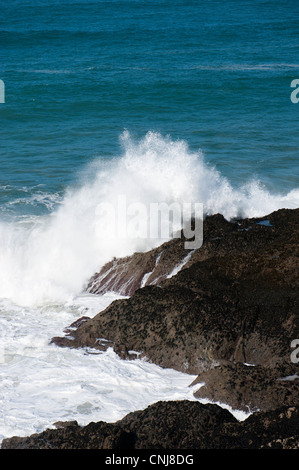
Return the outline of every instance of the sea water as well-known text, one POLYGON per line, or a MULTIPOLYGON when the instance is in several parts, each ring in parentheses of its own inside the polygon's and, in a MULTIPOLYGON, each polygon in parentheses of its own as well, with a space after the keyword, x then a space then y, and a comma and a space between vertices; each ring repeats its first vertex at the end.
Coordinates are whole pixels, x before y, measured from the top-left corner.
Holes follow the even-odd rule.
POLYGON ((298 46, 299 4, 295 1, 236 1, 155 0, 148 2, 134 0, 88 1, 13 0, 1 6, 0 31, 0 79, 5 83, 5 103, 0 103, 1 140, 0 161, 0 438, 39 432, 59 420, 76 419, 81 425, 96 420, 115 421, 126 414, 161 399, 192 399, 191 376, 160 368, 145 361, 122 361, 110 350, 100 355, 93 351, 63 349, 49 343, 52 337, 63 334, 63 329, 82 315, 93 316, 119 297, 112 292, 100 297, 84 294, 84 288, 90 277, 108 260, 156 247, 162 240, 129 236, 114 238, 110 218, 97 210, 103 204, 116 205, 121 195, 129 204, 138 202, 146 206, 154 202, 202 203, 206 214, 221 213, 227 218, 265 215, 280 208, 297 208, 299 204, 298 164, 298 105, 291 101, 291 82, 299 77, 298 46))

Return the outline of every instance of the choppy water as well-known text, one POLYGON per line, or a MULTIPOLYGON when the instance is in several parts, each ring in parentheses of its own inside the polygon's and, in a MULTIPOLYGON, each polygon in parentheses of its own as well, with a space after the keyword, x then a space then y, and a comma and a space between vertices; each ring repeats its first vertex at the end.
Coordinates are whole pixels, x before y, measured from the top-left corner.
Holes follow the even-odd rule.
POLYGON ((299 77, 298 44, 299 5, 297 1, 235 1, 155 0, 148 2, 134 0, 88 1, 13 0, 1 6, 0 31, 0 78, 5 82, 5 103, 0 103, 0 333, 1 337, 0 436, 31 433, 61 419, 77 419, 81 423, 99 419, 111 421, 138 407, 143 407, 159 398, 191 397, 190 376, 160 369, 144 362, 129 363, 121 361, 111 352, 96 357, 83 351, 67 351, 48 345, 48 341, 82 313, 85 307, 94 313, 109 303, 111 298, 92 298, 81 295, 85 282, 105 261, 155 246, 159 241, 125 236, 121 241, 113 239, 109 218, 99 216, 98 208, 101 203, 117 204, 119 194, 125 196, 128 203, 175 202, 202 202, 206 213, 220 212, 228 218, 238 216, 262 216, 281 207, 296 208, 299 204, 298 163, 298 128, 299 105, 291 102, 291 81, 299 77), (103 237, 99 232, 99 224, 106 230, 103 237))

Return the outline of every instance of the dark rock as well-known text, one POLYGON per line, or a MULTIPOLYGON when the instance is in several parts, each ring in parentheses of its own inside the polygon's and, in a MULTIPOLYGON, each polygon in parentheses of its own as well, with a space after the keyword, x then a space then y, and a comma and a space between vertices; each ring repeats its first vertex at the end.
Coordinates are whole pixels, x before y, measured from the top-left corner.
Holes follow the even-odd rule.
MULTIPOLYGON (((138 289, 150 285, 158 285, 164 280, 171 276, 176 268, 183 267, 192 264, 193 250, 186 250, 184 245, 186 240, 182 231, 180 236, 169 241, 154 249, 144 253, 139 252, 124 258, 115 258, 101 268, 99 272, 94 274, 87 284, 86 291, 93 294, 102 294, 109 291, 115 292, 125 296, 130 296, 138 289)), ((213 245, 217 244, 219 239, 230 232, 238 229, 238 225, 230 223, 223 218, 220 214, 207 218, 204 226, 205 248, 200 250, 200 260, 209 256, 208 242, 213 245)), ((196 259, 199 260, 198 253, 196 259)))
POLYGON ((138 289, 147 285, 154 285, 158 284, 168 276, 179 263, 181 263, 187 254, 181 239, 173 239, 157 248, 145 253, 136 253, 131 256, 119 259, 115 259, 103 266, 101 270, 92 277, 88 283, 86 291, 93 294, 102 294, 109 291, 115 292, 125 296, 130 296, 138 289))
POLYGON ((62 448, 117 449, 126 448, 147 449, 151 448, 160 449, 174 449, 195 447, 202 448, 209 446, 209 438, 208 433, 224 423, 237 423, 236 419, 227 411, 215 405, 204 405, 191 401, 182 401, 180 402, 159 402, 142 411, 131 413, 117 423, 109 424, 101 422, 97 423, 91 423, 84 427, 73 426, 55 430, 47 430, 39 434, 35 434, 26 438, 13 437, 2 442, 2 449, 28 449, 40 448, 48 449, 62 448))
POLYGON ((71 334, 73 330, 78 328, 80 326, 85 322, 88 320, 90 320, 90 317, 86 316, 82 316, 74 322, 68 327, 65 330, 64 328, 64 333, 71 334))
MULTIPOLYGON (((262 218, 241 220, 229 222, 219 215, 206 218, 204 225, 204 242, 202 247, 194 252, 181 271, 173 277, 168 278, 174 266, 183 259, 182 244, 184 240, 177 239, 163 245, 163 259, 158 250, 145 254, 146 259, 158 260, 153 271, 152 284, 139 289, 135 285, 130 298, 113 302, 107 309, 80 325, 68 336, 61 338, 53 338, 53 342, 61 346, 74 347, 89 347, 102 350, 111 346, 122 359, 144 357, 161 366, 199 375, 196 382, 205 384, 195 392, 195 397, 228 404, 235 409, 255 411, 255 416, 238 425, 222 425, 220 435, 213 431, 209 435, 212 447, 229 448, 235 447, 296 448, 298 444, 298 436, 293 429, 293 419, 287 419, 293 409, 298 413, 298 365, 291 362, 291 341, 299 337, 299 294, 298 283, 299 261, 299 210, 281 210, 262 218), (280 406, 285 406, 282 417, 274 413, 280 406), (171 263, 167 264, 168 249, 171 263), (107 338, 108 342, 98 338, 107 338)), ((188 436, 181 445, 208 446, 207 441, 188 436)), ((130 425, 126 439, 132 439, 136 429, 130 425)), ((159 445, 160 437, 151 436, 151 445, 159 445)), ((127 274, 123 273, 121 284, 133 273, 129 270, 127 274)), ((116 441, 106 441, 112 447, 116 441)), ((143 257, 139 254, 140 264, 143 257)))
MULTIPOLYGON (((99 348, 98 338, 106 338, 113 344, 115 351, 121 351, 121 357, 129 357, 126 351, 134 350, 158 365, 196 374, 227 362, 251 363, 267 367, 275 367, 280 364, 290 364, 291 340, 299 337, 298 318, 299 291, 298 287, 299 249, 299 210, 281 210, 267 216, 272 226, 259 225, 260 219, 249 219, 229 222, 219 215, 206 218, 204 225, 204 242, 202 247, 195 251, 191 259, 177 275, 159 282, 159 287, 152 285, 136 290, 130 298, 113 302, 108 308, 80 326, 72 334, 72 338, 56 338, 52 341, 61 346, 99 348)), ((163 253, 167 253, 168 246, 171 250, 183 240, 177 239, 163 245, 163 253)))
POLYGON ((253 411, 259 410, 263 411, 276 409, 278 405, 281 406, 299 406, 299 374, 297 377, 295 366, 289 367, 266 368, 261 366, 249 366, 242 364, 234 364, 230 363, 202 373, 198 377, 192 384, 205 383, 194 394, 196 398, 204 398, 215 402, 226 403, 236 410, 253 411))
POLYGON ((210 258, 225 256, 238 255, 241 251, 246 256, 250 255, 258 250, 266 248, 268 243, 273 243, 272 259, 278 259, 279 255, 275 253, 275 246, 280 244, 282 238, 288 239, 287 233, 294 241, 298 240, 298 210, 292 210, 282 209, 261 218, 244 219, 228 221, 220 214, 206 217, 203 228, 203 243, 202 247, 191 252, 185 249, 184 244, 186 240, 182 232, 181 237, 173 239, 146 253, 136 253, 131 256, 113 260, 102 267, 100 271, 92 276, 86 287, 87 292, 98 294, 102 294, 108 291, 113 291, 123 295, 132 295, 138 288, 150 285, 158 285, 170 276, 173 270, 180 265, 186 268, 197 262, 210 258), (184 266, 184 261, 187 257, 192 254, 184 266), (265 221, 270 225, 264 225, 265 221))
POLYGON ((299 407, 282 407, 272 411, 254 413, 245 420, 236 426, 231 425, 230 423, 224 424, 218 435, 215 433, 213 437, 215 446, 228 449, 234 448, 253 449, 275 448, 294 449, 299 449, 299 435, 298 431, 299 411, 299 407))
POLYGON ((74 425, 55 430, 49 429, 41 433, 23 438, 15 437, 3 440, 1 449, 225 449, 298 448, 299 442, 298 429, 299 407, 284 407, 271 412, 254 414, 242 422, 238 422, 229 412, 215 405, 203 405, 197 402, 183 400, 175 402, 158 402, 141 411, 131 413, 118 422, 112 424, 103 422, 91 423, 83 427, 74 425))
POLYGON ((61 429, 72 426, 78 426, 78 422, 75 420, 73 421, 59 421, 52 424, 58 429, 61 429))
POLYGON ((119 422, 122 427, 136 434, 135 448, 140 449, 178 449, 201 448, 208 448, 212 445, 210 440, 211 434, 225 423, 232 423, 237 424, 237 421, 232 414, 216 405, 211 404, 203 405, 197 402, 184 400, 179 402, 172 401, 166 402, 159 402, 150 406, 144 410, 129 414, 119 422))

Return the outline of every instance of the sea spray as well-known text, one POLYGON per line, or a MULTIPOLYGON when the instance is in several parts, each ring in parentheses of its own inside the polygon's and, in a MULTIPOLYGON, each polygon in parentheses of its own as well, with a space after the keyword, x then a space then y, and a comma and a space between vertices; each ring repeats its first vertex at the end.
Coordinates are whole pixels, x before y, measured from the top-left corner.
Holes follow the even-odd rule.
POLYGON ((196 152, 190 151, 186 142, 182 140, 175 140, 150 131, 139 141, 134 141, 126 130, 121 137, 123 151, 121 155, 110 160, 96 159, 85 170, 81 181, 67 190, 62 201, 51 214, 29 219, 27 224, 18 220, 0 221, 0 298, 7 298, 20 305, 40 305, 50 302, 64 302, 81 292, 89 278, 105 263, 113 258, 129 255, 137 251, 145 251, 157 246, 164 240, 154 237, 141 237, 131 229, 127 236, 114 237, 109 213, 100 222, 105 229, 105 238, 98 231, 99 215, 97 209, 101 203, 109 204, 116 207, 120 197, 125 197, 127 204, 141 203, 146 207, 153 203, 182 204, 202 203, 205 214, 222 213, 226 218, 262 216, 280 208, 294 208, 299 206, 299 190, 294 190, 285 195, 271 194, 257 181, 249 181, 237 189, 213 167, 206 162, 201 151, 196 152))

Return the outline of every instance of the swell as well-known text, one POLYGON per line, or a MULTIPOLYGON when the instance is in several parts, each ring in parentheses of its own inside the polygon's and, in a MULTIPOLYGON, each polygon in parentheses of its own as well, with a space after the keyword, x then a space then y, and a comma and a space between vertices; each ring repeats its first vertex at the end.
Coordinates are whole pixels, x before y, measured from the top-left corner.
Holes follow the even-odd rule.
MULTIPOLYGON (((255 179, 236 188, 214 168, 206 163, 201 152, 191 152, 186 142, 163 137, 159 133, 149 132, 140 141, 134 141, 127 131, 121 135, 122 155, 110 160, 96 159, 82 174, 82 179, 76 186, 68 189, 60 205, 49 215, 37 217, 25 224, 12 219, 8 222, 0 221, 0 298, 7 298, 20 305, 43 304, 49 302, 65 301, 80 292, 93 274, 112 259, 129 256, 136 252, 144 252, 160 246, 166 239, 162 237, 140 236, 140 228, 130 220, 130 232, 119 233, 115 229, 115 224, 125 217, 119 204, 120 197, 128 206, 136 204, 147 209, 153 203, 179 204, 188 203, 202 203, 206 215, 220 213, 228 220, 238 217, 260 217, 281 208, 295 208, 299 206, 299 190, 295 189, 286 194, 272 194, 255 179), (101 210, 107 206, 115 209, 112 217, 110 212, 101 210)), ((149 263, 148 272, 154 267, 149 263)))

